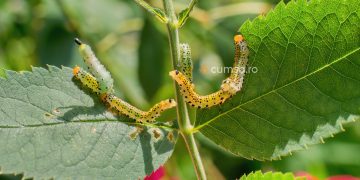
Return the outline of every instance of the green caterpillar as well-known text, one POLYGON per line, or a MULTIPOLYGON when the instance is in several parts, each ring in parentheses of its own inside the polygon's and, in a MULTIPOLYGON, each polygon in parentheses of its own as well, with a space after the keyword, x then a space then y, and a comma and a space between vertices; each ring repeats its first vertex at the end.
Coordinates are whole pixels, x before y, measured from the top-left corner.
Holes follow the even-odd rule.
POLYGON ((185 76, 187 76, 190 82, 194 81, 193 80, 192 75, 193 67, 193 63, 191 57, 191 49, 189 45, 185 43, 181 43, 180 46, 180 57, 181 55, 180 62, 180 68, 183 74, 184 72, 185 76))
POLYGON ((83 43, 77 38, 75 38, 75 42, 79 45, 79 51, 85 63, 88 67, 90 71, 95 77, 95 78, 99 80, 99 90, 101 94, 106 93, 112 93, 113 91, 113 80, 110 74, 97 58, 89 45, 83 43))

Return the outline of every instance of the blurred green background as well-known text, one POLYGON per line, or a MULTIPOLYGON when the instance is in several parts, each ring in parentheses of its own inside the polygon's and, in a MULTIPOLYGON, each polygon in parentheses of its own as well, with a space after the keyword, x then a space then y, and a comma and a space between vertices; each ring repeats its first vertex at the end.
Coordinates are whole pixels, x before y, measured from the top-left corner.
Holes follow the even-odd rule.
MULTIPOLYGON (((78 37, 93 47, 97 55, 111 72, 114 79, 117 94, 131 103, 141 108, 147 108, 160 100, 174 96, 172 81, 168 75, 171 65, 167 36, 165 26, 157 21, 131 0, 109 0, 105 1, 87 0, 49 0, 0 0, 0 76, 4 76, 4 68, 18 71, 31 70, 31 66, 47 67, 45 65, 65 66, 84 65, 73 41, 74 37, 78 37)), ((209 67, 216 66, 231 66, 234 56, 232 39, 243 22, 254 18, 260 14, 265 14, 279 2, 275 0, 251 1, 233 0, 200 0, 197 6, 193 11, 189 20, 180 31, 180 42, 187 42, 191 45, 194 64, 194 76, 197 87, 201 93, 208 93, 216 90, 226 74, 214 74, 209 71, 209 67)), ((210 179, 233 179, 255 170, 291 172, 306 171, 320 178, 341 174, 347 174, 360 177, 360 122, 345 127, 346 132, 325 140, 326 144, 313 146, 306 151, 298 152, 280 161, 264 162, 248 160, 234 156, 219 148, 200 134, 197 137, 205 167, 210 179)), ((183 141, 179 138, 174 154, 165 165, 168 178, 189 179, 196 179, 192 164, 184 146, 183 141)), ((175 0, 175 6, 178 12, 190 2, 186 0, 175 0)), ((22 176, 1 175, 0 179, 18 179, 22 176)), ((147 1, 155 6, 161 7, 161 0, 147 1)))

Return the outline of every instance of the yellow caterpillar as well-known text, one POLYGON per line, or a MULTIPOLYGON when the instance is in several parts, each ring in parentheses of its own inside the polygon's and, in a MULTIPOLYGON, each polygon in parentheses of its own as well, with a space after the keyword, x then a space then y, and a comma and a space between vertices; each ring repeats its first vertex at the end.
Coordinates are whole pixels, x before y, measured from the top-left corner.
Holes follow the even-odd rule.
POLYGON ((90 46, 82 42, 77 38, 75 38, 75 42, 79 45, 79 51, 81 56, 82 56, 85 63, 88 67, 90 71, 98 81, 99 83, 99 89, 100 93, 112 93, 113 91, 113 80, 110 74, 106 69, 100 62, 95 55, 90 46))
POLYGON ((192 107, 203 108, 207 108, 216 105, 221 104, 234 95, 234 89, 230 89, 233 88, 227 82, 222 84, 220 90, 212 94, 203 96, 196 93, 194 87, 194 86, 183 73, 177 70, 173 70, 169 74, 178 84, 180 88, 181 93, 187 103, 191 105, 192 107))
POLYGON ((133 119, 136 119, 137 122, 142 122, 140 123, 147 122, 152 122, 158 117, 159 117, 162 112, 168 109, 175 107, 178 104, 172 99, 164 100, 156 104, 148 111, 143 111, 133 106, 119 98, 112 94, 106 94, 104 98, 106 102, 110 104, 110 107, 114 108, 120 112, 120 114, 123 114, 133 119))
POLYGON ((119 113, 127 116, 141 123, 148 122, 152 122, 158 117, 159 117, 162 112, 168 109, 175 107, 178 104, 172 99, 165 100, 156 104, 148 111, 143 111, 133 106, 117 97, 111 93, 102 93, 100 89, 100 84, 96 78, 89 73, 77 66, 73 68, 74 77, 81 81, 83 85, 91 89, 94 93, 99 94, 104 101, 109 104, 111 108, 115 108, 119 113))
MULTIPOLYGON (((190 68, 183 68, 182 71, 186 70, 183 73, 177 70, 171 71, 169 74, 177 83, 184 98, 187 103, 193 107, 202 108, 208 108, 212 106, 221 104, 241 90, 243 79, 245 74, 245 70, 248 59, 248 54, 249 54, 246 42, 244 40, 243 36, 239 35, 234 36, 235 50, 235 55, 234 64, 230 76, 222 82, 220 90, 216 92, 209 95, 202 96, 195 92, 195 87, 194 85, 186 74, 193 74, 190 72, 186 72, 187 69, 192 69, 190 68)), ((182 56, 185 54, 181 53, 180 55, 182 56)), ((183 59, 183 57, 180 58, 183 59)))
POLYGON ((96 78, 89 73, 85 71, 81 68, 79 66, 75 66, 73 69, 73 74, 75 78, 80 80, 83 85, 91 89, 94 93, 99 94, 100 94, 100 87, 99 83, 96 78))

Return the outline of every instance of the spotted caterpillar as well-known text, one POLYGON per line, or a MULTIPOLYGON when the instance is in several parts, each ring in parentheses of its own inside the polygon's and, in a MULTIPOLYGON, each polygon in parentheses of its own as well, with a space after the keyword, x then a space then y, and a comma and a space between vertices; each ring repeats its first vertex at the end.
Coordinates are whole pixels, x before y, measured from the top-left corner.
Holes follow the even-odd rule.
POLYGON ((222 84, 222 88, 218 91, 209 95, 203 96, 200 95, 195 92, 195 90, 194 86, 183 73, 177 70, 173 71, 172 70, 169 74, 178 84, 180 88, 181 93, 185 99, 185 101, 191 105, 192 107, 203 108, 207 108, 215 105, 222 104, 225 100, 229 98, 233 95, 229 89, 231 87, 226 84, 222 84))
POLYGON ((77 38, 75 38, 75 42, 79 45, 79 52, 90 71, 94 76, 95 78, 99 80, 99 91, 101 94, 106 93, 112 93, 113 91, 113 80, 110 74, 106 69, 100 62, 95 55, 90 46, 82 42, 77 38))
POLYGON ((180 44, 180 55, 181 57, 180 62, 180 66, 179 66, 181 70, 189 80, 191 82, 193 81, 192 76, 193 65, 191 57, 191 50, 189 45, 185 43, 181 43, 183 44, 180 44))
POLYGON ((76 79, 79 79, 82 84, 90 89, 95 93, 99 95, 100 93, 100 85, 96 78, 91 74, 87 72, 78 66, 75 66, 73 69, 73 74, 76 79))
POLYGON ((148 111, 143 111, 133 106, 110 93, 101 93, 99 81, 92 75, 84 70, 77 66, 73 70, 74 77, 80 80, 83 85, 91 89, 94 93, 99 94, 104 101, 109 104, 111 108, 115 108, 119 113, 127 116, 141 123, 148 122, 152 122, 158 117, 159 117, 162 112, 168 109, 175 107, 178 104, 172 99, 165 100, 156 104, 148 111))
POLYGON ((112 94, 106 94, 104 98, 105 99, 107 103, 109 103, 110 107, 114 108, 120 112, 120 113, 125 115, 133 119, 136 119, 137 122, 141 122, 142 123, 147 122, 151 122, 155 121, 156 118, 159 117, 162 112, 168 109, 175 107, 178 104, 174 101, 176 100, 170 99, 161 101, 153 106, 149 111, 143 111, 135 107, 124 101, 112 94))
POLYGON ((234 64, 230 75, 229 78, 233 82, 234 82, 237 88, 237 91, 240 91, 242 87, 243 81, 245 75, 246 69, 246 65, 248 61, 249 50, 248 49, 247 44, 242 35, 235 35, 234 38, 235 51, 234 64))
MULTIPOLYGON (((191 72, 181 72, 177 70, 171 71, 169 74, 177 83, 184 98, 187 103, 194 107, 201 108, 208 108, 212 106, 221 104, 241 90, 244 74, 245 76, 245 68, 247 63, 248 57, 249 52, 246 43, 241 35, 237 35, 234 37, 235 49, 235 53, 234 64, 230 76, 223 81, 221 85, 220 90, 216 92, 209 95, 202 96, 195 92, 195 87, 189 79, 189 77, 185 74, 191 74, 191 72)), ((191 68, 184 68, 185 70, 191 68)), ((186 64, 182 65, 186 67, 186 64)), ((184 54, 179 54, 182 56, 184 54)), ((183 57, 180 58, 183 59, 183 57)))

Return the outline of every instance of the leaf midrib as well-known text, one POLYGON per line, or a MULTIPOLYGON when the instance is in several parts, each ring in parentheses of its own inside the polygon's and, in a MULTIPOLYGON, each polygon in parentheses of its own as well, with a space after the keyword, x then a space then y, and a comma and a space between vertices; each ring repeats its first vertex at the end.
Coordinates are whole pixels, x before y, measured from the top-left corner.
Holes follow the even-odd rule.
POLYGON ((43 124, 38 124, 18 126, 0 126, 0 130, 3 129, 13 129, 32 128, 43 127, 60 125, 67 124, 76 124, 95 123, 99 123, 97 122, 106 123, 123 123, 127 125, 134 126, 145 126, 155 128, 160 128, 168 130, 177 130, 176 128, 168 126, 162 125, 150 124, 143 124, 135 122, 128 122, 115 120, 103 119, 98 119, 96 120, 77 120, 65 122, 58 122, 43 124))
POLYGON ((227 111, 216 116, 203 124, 197 126, 193 128, 192 132, 196 132, 200 130, 200 129, 214 121, 220 117, 232 111, 256 100, 268 95, 281 89, 297 82, 306 78, 323 70, 330 67, 330 66, 339 62, 344 59, 360 50, 360 47, 357 48, 351 51, 343 56, 328 64, 327 64, 320 68, 314 71, 295 80, 277 88, 271 90, 259 96, 249 100, 237 106, 235 106, 227 111))

